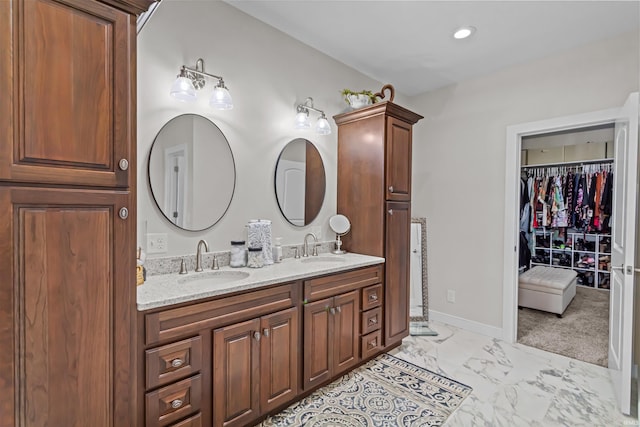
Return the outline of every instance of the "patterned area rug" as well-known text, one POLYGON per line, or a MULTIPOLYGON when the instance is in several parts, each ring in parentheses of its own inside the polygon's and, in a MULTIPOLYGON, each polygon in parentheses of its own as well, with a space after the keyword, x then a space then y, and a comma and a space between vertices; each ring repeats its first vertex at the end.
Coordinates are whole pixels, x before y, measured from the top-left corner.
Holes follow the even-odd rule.
POLYGON ((441 426, 445 421, 471 392, 472 388, 414 365, 390 355, 382 354, 366 364, 324 387, 279 413, 265 420, 260 426, 350 427, 379 426, 441 426))

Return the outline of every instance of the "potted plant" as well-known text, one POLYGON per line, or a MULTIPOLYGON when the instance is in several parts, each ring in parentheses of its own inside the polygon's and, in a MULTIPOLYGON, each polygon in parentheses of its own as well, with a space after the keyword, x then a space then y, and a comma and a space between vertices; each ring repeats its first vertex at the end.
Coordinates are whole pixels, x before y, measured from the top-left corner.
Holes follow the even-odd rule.
POLYGON ((341 93, 347 103, 353 108, 359 108, 377 102, 377 96, 370 91, 369 90, 353 91, 349 89, 342 89, 341 93))

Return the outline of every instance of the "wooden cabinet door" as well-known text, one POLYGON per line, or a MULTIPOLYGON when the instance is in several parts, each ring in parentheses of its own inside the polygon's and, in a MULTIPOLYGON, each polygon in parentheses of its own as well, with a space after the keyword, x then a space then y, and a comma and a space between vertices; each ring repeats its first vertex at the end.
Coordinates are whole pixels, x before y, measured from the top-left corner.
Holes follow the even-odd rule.
POLYGON ((71 426, 114 427, 134 425, 133 416, 136 407, 133 377, 132 321, 135 304, 135 214, 123 220, 118 213, 123 206, 132 211, 135 207, 129 192, 23 188, 0 186, 0 272, 0 387, 4 397, 0 402, 0 426, 71 426))
POLYGON ((330 379, 332 374, 331 369, 333 362, 333 342, 332 340, 334 323, 333 318, 330 312, 333 302, 333 298, 329 298, 310 303, 304 305, 304 342, 303 353, 304 357, 303 366, 303 389, 308 390, 330 379))
POLYGON ((359 318, 360 304, 359 291, 356 290, 334 297, 333 313, 334 329, 333 343, 334 359, 332 377, 345 371, 356 364, 359 360, 359 318))
POLYGON ((260 319, 255 319, 240 323, 214 330, 213 335, 213 423, 214 427, 227 426, 245 426, 259 416, 260 407, 259 378, 260 363, 259 358, 261 333, 260 332, 260 319))
POLYGON ((386 200, 399 201, 411 201, 412 155, 412 126, 405 122, 392 117, 387 117, 386 128, 386 200))
POLYGON ((131 167, 135 162, 134 107, 135 88, 132 72, 135 68, 135 22, 127 13, 95 1, 73 0, 2 0, 0 7, 0 90, 2 101, 0 105, 0 180, 19 182, 41 182, 95 186, 128 187, 131 168, 120 168, 120 159, 126 160, 131 167))
POLYGON ((409 332, 409 279, 410 229, 411 219, 409 202, 387 202, 385 272, 385 295, 384 299, 385 309, 385 346, 389 346, 407 336, 409 332))
POLYGON ((261 403, 261 413, 268 412, 294 398, 298 392, 299 352, 298 344, 299 340, 298 317, 298 308, 293 308, 275 313, 261 318, 262 335, 260 353, 261 364, 260 373, 261 403))

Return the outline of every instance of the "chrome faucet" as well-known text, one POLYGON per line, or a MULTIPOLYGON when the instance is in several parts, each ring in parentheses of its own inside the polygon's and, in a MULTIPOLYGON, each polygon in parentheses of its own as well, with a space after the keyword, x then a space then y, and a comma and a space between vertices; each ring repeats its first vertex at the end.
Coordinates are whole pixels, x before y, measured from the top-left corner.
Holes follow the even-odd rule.
POLYGON ((305 236, 304 240, 304 244, 303 257, 308 257, 309 255, 308 246, 308 242, 307 238, 310 236, 313 237, 314 241, 313 252, 313 256, 317 256, 318 255, 317 250, 317 241, 318 243, 316 236, 312 233, 307 233, 305 236))
POLYGON ((201 245, 204 244, 205 250, 205 252, 208 252, 209 250, 207 242, 204 240, 200 240, 197 245, 196 262, 196 266, 195 271, 197 272, 201 272, 203 271, 202 266, 202 260, 201 245))

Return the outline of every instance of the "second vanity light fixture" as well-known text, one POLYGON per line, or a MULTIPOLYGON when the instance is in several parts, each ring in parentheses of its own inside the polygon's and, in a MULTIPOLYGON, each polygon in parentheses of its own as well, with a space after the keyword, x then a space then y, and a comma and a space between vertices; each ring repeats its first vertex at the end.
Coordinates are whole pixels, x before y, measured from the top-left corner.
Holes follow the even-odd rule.
POLYGON ((222 110, 233 109, 233 103, 229 92, 225 85, 222 77, 209 74, 204 72, 204 62, 202 58, 199 58, 196 63, 195 69, 183 65, 177 78, 171 87, 170 94, 178 100, 192 102, 197 99, 196 90, 202 89, 206 84, 205 77, 217 79, 218 81, 209 100, 209 105, 214 108, 222 110))
POLYGON ((309 110, 317 112, 321 115, 316 122, 315 131, 321 135, 327 135, 331 133, 331 128, 324 112, 321 110, 314 107, 312 98, 308 97, 303 104, 298 104, 296 110, 297 110, 294 127, 297 129, 310 129, 309 116, 309 110))

